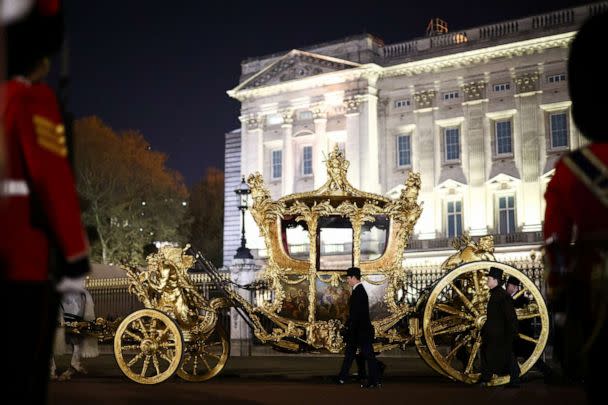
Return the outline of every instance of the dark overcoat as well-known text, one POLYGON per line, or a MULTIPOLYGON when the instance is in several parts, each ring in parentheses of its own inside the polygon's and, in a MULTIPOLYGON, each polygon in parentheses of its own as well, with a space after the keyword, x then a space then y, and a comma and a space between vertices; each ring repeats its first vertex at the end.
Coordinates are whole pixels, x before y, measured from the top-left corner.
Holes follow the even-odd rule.
POLYGON ((368 296, 363 286, 364 285, 358 285, 352 292, 349 302, 349 316, 346 325, 346 337, 349 343, 359 344, 366 343, 371 343, 374 338, 374 329, 370 317, 368 296))
POLYGON ((508 374, 513 352, 513 346, 518 330, 518 323, 513 300, 502 287, 498 286, 490 290, 490 298, 487 305, 487 319, 482 329, 482 345, 481 349, 482 361, 482 369, 489 374, 494 374, 501 375, 508 374))

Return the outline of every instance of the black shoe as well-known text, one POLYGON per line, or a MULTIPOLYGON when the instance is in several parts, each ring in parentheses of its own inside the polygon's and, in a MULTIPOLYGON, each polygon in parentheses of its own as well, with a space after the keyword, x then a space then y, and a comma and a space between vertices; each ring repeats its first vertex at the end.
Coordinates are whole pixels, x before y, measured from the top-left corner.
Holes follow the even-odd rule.
POLYGON ((521 383, 521 380, 518 378, 512 380, 505 386, 508 388, 519 388, 521 383))
POLYGON ((369 384, 363 384, 362 383, 361 388, 370 389, 376 389, 381 388, 382 384, 380 383, 371 383, 369 384))
POLYGON ((385 363, 378 361, 378 365, 380 378, 381 378, 385 375, 384 374, 386 367, 385 363))
POLYGON ((334 383, 338 385, 343 385, 345 384, 345 380, 343 380, 338 377, 334 377, 333 380, 334 383))

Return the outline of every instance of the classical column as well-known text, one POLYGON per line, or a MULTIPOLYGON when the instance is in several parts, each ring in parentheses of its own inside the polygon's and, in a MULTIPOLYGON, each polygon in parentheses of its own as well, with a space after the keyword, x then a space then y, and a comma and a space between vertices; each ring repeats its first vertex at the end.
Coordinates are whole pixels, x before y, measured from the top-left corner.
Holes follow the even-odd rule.
POLYGON ((434 115, 436 94, 434 90, 428 90, 415 93, 414 96, 415 107, 416 133, 418 137, 419 169, 421 177, 421 184, 420 197, 423 202, 423 210, 415 228, 420 239, 434 239, 436 236, 436 232, 442 225, 436 221, 437 214, 436 210, 440 208, 441 202, 437 201, 434 189, 436 184, 435 140, 436 142, 434 115))
POLYGON ((378 149, 378 112, 377 105, 378 99, 375 94, 375 89, 371 88, 374 91, 365 95, 364 102, 361 107, 360 120, 360 166, 360 179, 361 189, 368 192, 380 193, 380 187, 378 149))
POLYGON ((520 144, 521 154, 522 192, 517 199, 517 205, 522 208, 517 211, 523 213, 523 232, 540 231, 542 217, 541 206, 542 194, 540 182, 541 167, 540 156, 540 137, 538 133, 539 107, 539 99, 540 95, 538 83, 539 73, 527 73, 516 77, 515 82, 517 90, 516 99, 516 104, 520 117, 520 128, 521 140, 520 144))
POLYGON ((324 162, 328 153, 326 127, 327 121, 327 117, 324 105, 319 105, 312 108, 315 128, 313 151, 313 164, 314 186, 315 189, 323 185, 327 180, 327 171, 324 162))
POLYGON ((349 169, 347 175, 348 180, 355 188, 360 188, 360 164, 359 160, 360 156, 360 137, 359 114, 360 101, 358 97, 354 96, 353 97, 349 97, 344 100, 346 123, 346 132, 345 157, 350 163, 349 169))
POLYGON ((263 137, 262 116, 254 114, 250 114, 241 117, 242 127, 242 144, 241 165, 243 173, 241 174, 247 175, 256 171, 263 173, 264 166, 263 151, 263 137))
POLYGON ((294 193, 295 167, 296 161, 294 153, 292 133, 293 123, 293 110, 283 110, 281 113, 283 117, 282 131, 283 143, 283 164, 282 187, 282 196, 294 193))
POLYGON ((486 235, 488 231, 486 221, 486 206, 485 185, 486 177, 484 147, 484 118, 485 82, 479 81, 466 84, 462 87, 465 98, 463 105, 465 121, 467 124, 467 134, 461 134, 468 137, 468 161, 469 205, 463 214, 467 217, 471 235, 486 235))

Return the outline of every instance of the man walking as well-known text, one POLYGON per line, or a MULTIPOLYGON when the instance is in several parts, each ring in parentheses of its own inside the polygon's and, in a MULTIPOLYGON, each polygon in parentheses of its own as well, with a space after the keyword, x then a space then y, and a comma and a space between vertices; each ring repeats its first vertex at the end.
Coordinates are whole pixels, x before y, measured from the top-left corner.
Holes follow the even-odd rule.
POLYGON ((361 282, 361 270, 356 267, 352 267, 347 270, 347 282, 352 288, 352 292, 349 303, 349 316, 346 322, 346 329, 345 334, 346 342, 345 355, 337 383, 342 385, 346 380, 352 364, 355 359, 358 347, 360 350, 360 354, 365 360, 368 366, 368 383, 360 386, 363 388, 377 388, 380 386, 378 376, 378 368, 373 349, 374 329, 370 319, 368 295, 361 282))
MULTIPOLYGON (((519 294, 515 299, 515 295, 520 291, 521 287, 520 281, 515 276, 511 276, 507 279, 506 290, 510 297, 514 298, 514 305, 515 309, 525 308, 529 305, 530 301, 524 294, 519 294)), ((526 359, 532 354, 535 348, 535 343, 516 338, 514 345, 514 351, 516 358, 519 357, 526 359)), ((550 367, 543 361, 541 356, 534 365, 533 367, 543 374, 545 381, 549 382, 553 376, 553 373, 550 367)), ((534 337, 534 329, 533 320, 530 318, 518 322, 518 331, 527 336, 534 337)))
POLYGON ((500 375, 509 374, 511 378, 509 386, 516 387, 519 383, 520 370, 513 353, 513 345, 517 332, 517 318, 512 299, 502 286, 503 282, 503 273, 501 269, 495 267, 491 267, 488 275, 487 284, 490 289, 490 298, 487 305, 487 318, 481 332, 482 337, 481 356, 481 375, 480 382, 485 385, 491 381, 494 374, 500 375))

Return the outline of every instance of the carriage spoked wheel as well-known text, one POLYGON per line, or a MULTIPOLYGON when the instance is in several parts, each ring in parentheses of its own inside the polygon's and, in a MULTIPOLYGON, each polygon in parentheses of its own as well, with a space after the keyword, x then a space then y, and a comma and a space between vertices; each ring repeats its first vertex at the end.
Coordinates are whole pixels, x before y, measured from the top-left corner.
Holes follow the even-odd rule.
MULTIPOLYGON (((520 330, 515 345, 527 345, 526 357, 518 359, 522 376, 530 369, 542 354, 547 341, 549 330, 549 320, 546 305, 540 291, 532 281, 517 269, 503 263, 487 261, 480 261, 463 264, 445 275, 433 288, 426 304, 423 317, 423 334, 428 350, 438 366, 453 379, 467 383, 474 383, 479 380, 481 364, 481 329, 485 323, 487 303, 489 299, 489 290, 486 284, 489 267, 496 267, 503 270, 505 278, 512 275, 519 280, 522 287, 514 298, 524 295, 528 302, 521 308, 516 309, 520 330), (522 323, 526 323, 530 328, 522 328, 522 323)), ((509 376, 494 376, 489 385, 501 385, 509 382, 509 376)))
POLYGON ((206 336, 199 337, 193 336, 191 340, 187 341, 182 362, 177 371, 178 376, 185 380, 193 382, 200 382, 208 380, 219 374, 224 367, 229 357, 230 351, 230 343, 223 327, 216 325, 212 332, 206 336))
POLYGON ((114 341, 114 352, 117 363, 124 374, 132 380, 141 384, 157 384, 172 376, 179 367, 183 349, 183 339, 181 331, 173 320, 164 313, 153 309, 143 309, 132 313, 124 319, 117 329, 114 341))

